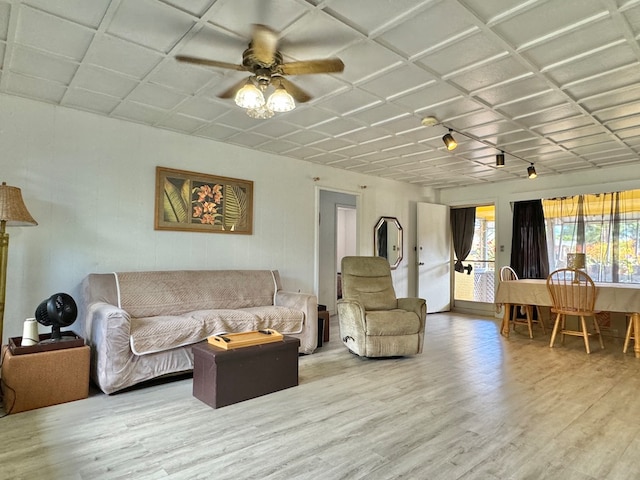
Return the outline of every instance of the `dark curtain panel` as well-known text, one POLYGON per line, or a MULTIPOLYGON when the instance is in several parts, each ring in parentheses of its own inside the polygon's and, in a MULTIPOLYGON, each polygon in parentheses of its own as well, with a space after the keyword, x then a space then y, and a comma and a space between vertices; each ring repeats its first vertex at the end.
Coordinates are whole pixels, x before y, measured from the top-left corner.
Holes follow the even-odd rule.
POLYGON ((513 213, 513 228, 511 254, 511 260, 510 264, 520 278, 547 278, 549 274, 549 265, 544 214, 541 200, 533 200, 531 201, 515 202, 513 213))
POLYGON ((470 252, 472 247, 475 225, 475 215, 476 211, 475 207, 451 209, 450 214, 450 218, 452 230, 452 238, 456 260, 454 268, 455 272, 463 272, 464 270, 462 262, 466 259, 470 252))

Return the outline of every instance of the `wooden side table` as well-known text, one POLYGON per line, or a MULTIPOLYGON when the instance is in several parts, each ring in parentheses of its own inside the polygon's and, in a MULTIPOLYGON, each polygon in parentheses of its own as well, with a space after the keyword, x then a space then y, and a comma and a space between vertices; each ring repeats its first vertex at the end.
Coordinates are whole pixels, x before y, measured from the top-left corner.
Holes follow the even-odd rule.
POLYGON ((89 386, 90 346, 85 346, 17 355, 14 355, 6 344, 2 349, 3 362, 2 367, 2 389, 5 413, 15 413, 82 399, 88 397, 89 386))

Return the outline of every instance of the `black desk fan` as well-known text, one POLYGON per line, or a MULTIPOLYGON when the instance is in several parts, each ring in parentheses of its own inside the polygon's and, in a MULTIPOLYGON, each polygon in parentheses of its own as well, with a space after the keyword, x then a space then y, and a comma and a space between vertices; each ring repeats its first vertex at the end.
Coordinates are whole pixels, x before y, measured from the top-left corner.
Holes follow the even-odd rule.
MULTIPOLYGON (((52 326, 51 338, 39 343, 59 342, 65 340, 60 328, 70 326, 77 319, 77 305, 71 296, 65 293, 57 293, 40 303, 36 310, 35 315, 36 320, 41 324, 45 326, 52 326)), ((75 335, 71 339, 75 339, 75 335)))

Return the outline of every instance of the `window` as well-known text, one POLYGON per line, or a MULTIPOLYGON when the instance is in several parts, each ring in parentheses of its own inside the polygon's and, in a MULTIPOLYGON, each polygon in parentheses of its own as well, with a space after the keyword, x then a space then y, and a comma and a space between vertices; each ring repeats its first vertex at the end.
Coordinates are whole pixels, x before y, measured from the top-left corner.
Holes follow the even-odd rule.
POLYGON ((606 282, 640 283, 640 189, 630 191, 581 195, 543 200, 543 205, 546 224, 550 271, 567 266, 567 253, 586 253, 586 271, 595 281, 606 282))
POLYGON ((495 209, 493 205, 476 207, 476 214, 472 250, 464 262, 465 267, 470 264, 472 269, 468 275, 468 268, 461 273, 454 273, 454 300, 494 303, 495 269, 495 209))

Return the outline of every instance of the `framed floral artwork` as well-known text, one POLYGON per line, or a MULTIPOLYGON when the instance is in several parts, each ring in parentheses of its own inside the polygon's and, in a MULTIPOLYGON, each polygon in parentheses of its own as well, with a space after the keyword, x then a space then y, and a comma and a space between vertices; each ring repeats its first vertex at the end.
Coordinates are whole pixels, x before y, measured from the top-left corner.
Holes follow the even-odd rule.
POLYGON ((252 234, 253 181, 211 175, 161 167, 156 168, 155 230, 195 231, 200 232, 242 234, 252 234))

